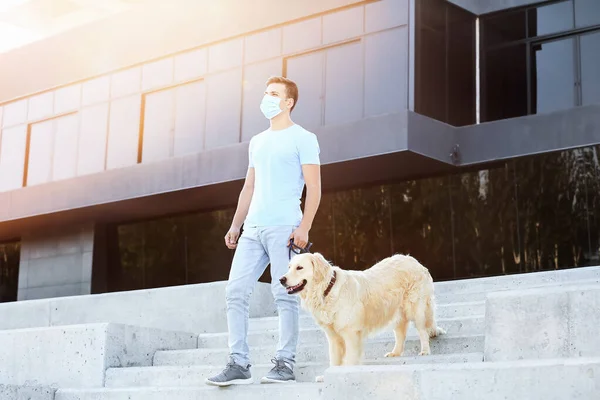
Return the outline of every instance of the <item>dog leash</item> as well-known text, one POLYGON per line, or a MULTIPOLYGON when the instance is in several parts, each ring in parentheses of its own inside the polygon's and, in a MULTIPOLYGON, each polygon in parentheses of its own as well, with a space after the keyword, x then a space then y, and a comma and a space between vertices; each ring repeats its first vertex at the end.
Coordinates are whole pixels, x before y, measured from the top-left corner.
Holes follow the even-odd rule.
POLYGON ((295 244, 294 243, 293 238, 291 240, 290 238, 289 251, 288 253, 290 261, 292 257, 292 253, 297 254, 310 253, 310 249, 313 243, 309 242, 308 243, 306 247, 301 247, 295 244))
MULTIPOLYGON (((289 257, 291 261, 291 255, 293 251, 296 254, 310 253, 310 249, 313 243, 309 242, 305 248, 298 246, 293 243, 293 239, 290 239, 289 252, 289 257)), ((334 269, 333 274, 329 284, 324 293, 324 299, 329 294, 337 280, 336 272, 334 269)))

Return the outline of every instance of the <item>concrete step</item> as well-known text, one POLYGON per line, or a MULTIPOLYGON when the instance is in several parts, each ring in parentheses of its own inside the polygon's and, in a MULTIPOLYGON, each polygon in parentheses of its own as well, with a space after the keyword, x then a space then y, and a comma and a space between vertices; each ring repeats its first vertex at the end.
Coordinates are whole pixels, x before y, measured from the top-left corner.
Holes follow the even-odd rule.
MULTIPOLYGON (((483 334, 485 329, 485 318, 483 314, 471 317, 466 317, 442 319, 438 319, 438 325, 445 329, 448 334, 483 334)), ((269 330, 249 332, 248 339, 249 346, 276 346, 279 336, 278 328, 269 330)), ((301 345, 315 343, 325 343, 326 339, 325 335, 321 328, 317 327, 314 320, 311 325, 301 328, 299 343, 301 345)), ((198 348, 221 348, 228 347, 228 333, 221 333, 219 334, 200 334, 198 340, 198 348)), ((393 331, 389 329, 382 332, 374 337, 393 339, 393 331)), ((417 329, 411 324, 408 331, 408 337, 418 337, 417 329)))
POLYGON ((510 290, 519 289, 550 288, 565 285, 587 285, 600 283, 600 277, 596 277, 580 280, 566 280, 563 282, 552 281, 533 282, 527 285, 515 285, 515 287, 499 287, 483 292, 473 292, 469 291, 459 292, 451 292, 439 294, 436 294, 436 300, 437 304, 445 304, 461 302, 467 302, 484 301, 489 293, 497 293, 510 290))
POLYGON ((532 400, 591 400, 600 398, 600 388, 598 377, 600 373, 600 358, 567 358, 569 359, 526 360, 503 362, 398 366, 366 366, 329 368, 325 374, 325 383, 322 399, 333 400, 364 399, 391 400, 445 400, 449 399, 458 400, 484 399, 489 400, 523 399, 532 400))
POLYGON ((133 388, 109 388, 87 389, 61 389, 56 392, 55 400, 180 400, 262 400, 266 399, 315 400, 321 398, 323 385, 312 383, 297 383, 292 384, 249 385, 223 388, 205 386, 193 387, 155 387, 133 388))
MULTIPOLYGON (((481 301, 475 301, 446 304, 438 304, 436 311, 437 318, 440 319, 476 316, 485 314, 485 301, 479 300, 481 301)), ((262 318, 251 318, 249 324, 249 331, 258 331, 277 330, 279 321, 277 317, 266 317, 262 318)), ((316 327, 316 323, 308 311, 302 310, 300 317, 300 327, 316 327)))
MULTIPOLYGON (((217 374, 222 371, 224 364, 215 365, 191 366, 134 367, 128 368, 112 368, 107 370, 105 387, 133 387, 156 386, 166 387, 185 386, 202 386, 206 378, 217 374)), ((365 360, 364 365, 399 365, 418 364, 482 362, 483 358, 483 353, 466 353, 464 354, 445 354, 441 355, 388 358, 365 360)), ((313 362, 311 363, 300 363, 295 366, 296 381, 301 382, 314 382, 317 375, 323 375, 329 366, 326 362, 313 362)), ((274 364, 260 364, 252 366, 252 374, 256 382, 259 382, 260 378, 268 373, 274 364)))
POLYGON ((567 282, 594 279, 600 279, 600 266, 591 267, 577 268, 554 271, 535 272, 520 274, 491 277, 439 282, 435 282, 435 291, 436 295, 471 293, 482 293, 504 290, 525 288, 542 285, 553 285, 562 284, 567 282))
MULTIPOLYGON (((153 366, 164 366, 209 365, 224 365, 227 361, 229 352, 227 348, 214 348, 177 351, 159 351, 155 354, 153 366)), ((433 355, 442 354, 482 352, 484 345, 484 335, 444 335, 431 340, 431 350, 433 355)), ((297 362, 328 362, 328 351, 326 342, 299 346, 297 354, 297 362)), ((394 339, 384 338, 382 339, 369 339, 365 346, 365 359, 378 359, 393 349, 394 339)), ((253 364, 269 364, 275 353, 275 346, 251 347, 251 358, 253 364)), ((408 338, 405 345, 405 356, 417 355, 420 351, 420 341, 415 338, 408 338)))

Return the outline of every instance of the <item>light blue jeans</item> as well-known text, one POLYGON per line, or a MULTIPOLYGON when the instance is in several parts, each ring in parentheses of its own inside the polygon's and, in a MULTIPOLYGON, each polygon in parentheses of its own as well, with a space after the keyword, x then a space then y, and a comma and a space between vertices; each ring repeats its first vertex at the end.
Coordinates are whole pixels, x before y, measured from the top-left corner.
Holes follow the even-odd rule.
POLYGON ((278 279, 287 272, 289 261, 289 249, 287 245, 289 237, 295 228, 294 226, 270 226, 268 227, 245 227, 235 252, 226 291, 227 313, 230 355, 236 363, 245 367, 250 363, 249 348, 247 340, 249 315, 249 299, 258 280, 270 262, 272 279, 271 288, 279 314, 279 342, 275 358, 284 360, 292 369, 294 365, 299 332, 299 301, 297 296, 289 295, 278 279))

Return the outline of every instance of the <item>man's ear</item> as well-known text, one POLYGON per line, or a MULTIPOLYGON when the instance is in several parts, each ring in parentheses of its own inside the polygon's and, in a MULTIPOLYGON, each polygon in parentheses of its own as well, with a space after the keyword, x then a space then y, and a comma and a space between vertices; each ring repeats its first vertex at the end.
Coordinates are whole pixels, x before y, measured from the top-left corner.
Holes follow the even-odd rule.
POLYGON ((286 106, 291 110, 295 103, 293 99, 294 98, 289 98, 287 99, 286 100, 286 106))

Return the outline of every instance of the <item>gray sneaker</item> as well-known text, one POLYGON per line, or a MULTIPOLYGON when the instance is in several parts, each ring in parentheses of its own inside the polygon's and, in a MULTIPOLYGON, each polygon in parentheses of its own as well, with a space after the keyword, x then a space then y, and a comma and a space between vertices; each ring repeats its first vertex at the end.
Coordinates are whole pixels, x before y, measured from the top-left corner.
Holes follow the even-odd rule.
POLYGON ((289 368, 283 360, 276 359, 272 359, 271 362, 273 362, 275 365, 267 375, 261 379, 261 383, 295 383, 295 376, 291 368, 289 368))
POLYGON ((224 387, 224 386, 253 384, 253 380, 250 372, 249 365, 245 368, 237 364, 231 359, 223 371, 218 375, 206 379, 205 383, 209 385, 224 387))

